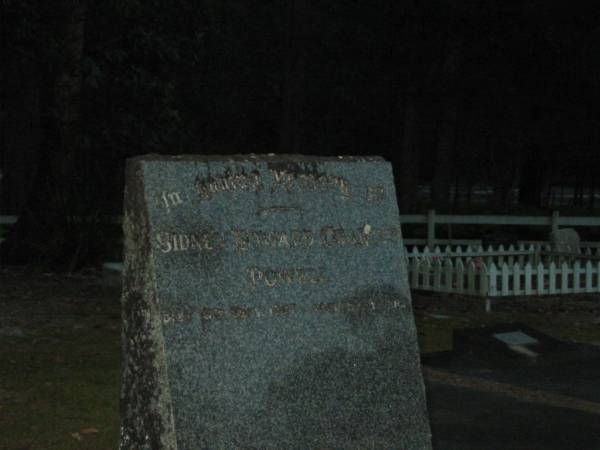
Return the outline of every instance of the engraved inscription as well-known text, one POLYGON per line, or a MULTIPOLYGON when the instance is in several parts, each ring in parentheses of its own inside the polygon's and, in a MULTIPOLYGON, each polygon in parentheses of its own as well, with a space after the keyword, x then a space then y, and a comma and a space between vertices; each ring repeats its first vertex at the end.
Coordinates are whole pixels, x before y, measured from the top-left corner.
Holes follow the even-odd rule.
POLYGON ((383 201, 385 197, 385 189, 383 185, 372 185, 367 187, 367 201, 373 203, 379 203, 383 201))
POLYGON ((297 247, 308 248, 312 246, 314 242, 314 237, 311 230, 293 230, 289 232, 244 230, 240 229, 231 231, 234 241, 234 249, 237 251, 245 251, 262 247, 277 248, 290 248, 297 247))
POLYGON ((192 314, 188 312, 178 312, 174 313, 162 313, 162 320, 164 325, 177 324, 186 324, 191 322, 192 318, 192 314))
POLYGON ((330 281, 324 274, 324 269, 320 267, 318 268, 291 268, 287 269, 279 268, 269 268, 249 267, 247 271, 248 278, 253 286, 264 285, 271 288, 281 285, 290 285, 294 284, 311 285, 327 283, 330 281))
POLYGON ((337 190, 341 193, 343 198, 350 198, 349 187, 349 183, 345 178, 334 175, 314 173, 312 172, 293 172, 285 170, 270 169, 277 187, 278 186, 289 192, 296 186, 300 189, 305 190, 322 190, 333 189, 337 190))
MULTIPOLYGON (((335 175, 312 172, 302 172, 283 170, 271 169, 270 173, 272 177, 273 189, 281 188, 289 192, 295 189, 304 190, 334 190, 339 192, 344 199, 350 197, 349 183, 345 178, 335 175)), ((195 183, 197 192, 200 198, 204 200, 210 199, 214 194, 222 192, 245 191, 256 192, 262 190, 263 186, 261 175, 257 170, 249 173, 242 172, 236 173, 227 172, 222 175, 196 178, 195 183)))
POLYGON ((241 319, 245 319, 251 316, 256 314, 256 309, 254 308, 246 308, 235 306, 234 306, 230 308, 231 313, 234 318, 241 319))
POLYGON ((327 247, 346 245, 361 246, 367 246, 370 244, 371 232, 371 227, 367 224, 361 229, 350 229, 327 227, 322 228, 320 234, 322 244, 327 247))
POLYGON ((179 233, 160 232, 156 234, 156 240, 162 253, 168 253, 172 251, 177 252, 192 250, 201 250, 208 251, 222 247, 224 244, 223 238, 219 233, 213 232, 203 232, 187 234, 179 233))
POLYGON ((303 208, 299 206, 275 205, 271 206, 264 206, 258 208, 258 216, 265 216, 271 213, 288 213, 292 212, 295 213, 299 213, 303 212, 303 208))
POLYGON ((190 251, 209 251, 226 247, 232 249, 238 253, 261 249, 279 249, 283 250, 297 248, 308 249, 316 245, 328 248, 343 246, 366 247, 366 246, 383 245, 402 242, 400 228, 375 228, 369 224, 354 228, 345 228, 329 226, 322 227, 320 230, 296 229, 284 231, 272 231, 237 229, 222 233, 214 231, 201 231, 194 233, 183 233, 159 232, 154 235, 158 247, 162 253, 190 251))
POLYGON ((350 229, 346 228, 327 226, 320 229, 320 239, 321 245, 325 247, 348 246, 354 246, 363 247, 377 245, 385 245, 389 243, 400 243, 402 237, 400 227, 382 228, 375 228, 369 224, 365 224, 364 226, 357 228, 350 229))
POLYGON ((296 307, 296 305, 294 304, 278 304, 280 305, 275 305, 270 308, 270 313, 273 315, 286 315, 293 311, 296 307))
POLYGON ((225 309, 219 308, 202 308, 198 311, 199 317, 203 320, 222 319, 225 317, 226 313, 225 309))
POLYGON ((183 204, 182 198, 179 192, 167 192, 163 191, 161 195, 162 205, 163 203, 168 212, 172 207, 174 207, 183 204))
POLYGON ((191 312, 183 312, 161 313, 163 326, 183 325, 187 325, 191 323, 194 315, 202 321, 233 319, 241 320, 271 316, 284 316, 296 312, 311 312, 321 314, 356 313, 369 311, 382 310, 388 308, 392 309, 407 308, 408 306, 405 302, 401 302, 397 300, 373 300, 369 301, 363 301, 320 303, 303 306, 294 303, 286 304, 278 304, 262 308, 250 307, 232 306, 228 308, 213 308, 203 307, 191 312))
POLYGON ((247 174, 243 172, 234 174, 228 173, 219 176, 203 178, 196 177, 196 189, 201 199, 210 199, 216 193, 221 192, 236 191, 240 190, 256 192, 262 189, 262 184, 259 172, 255 171, 247 174))

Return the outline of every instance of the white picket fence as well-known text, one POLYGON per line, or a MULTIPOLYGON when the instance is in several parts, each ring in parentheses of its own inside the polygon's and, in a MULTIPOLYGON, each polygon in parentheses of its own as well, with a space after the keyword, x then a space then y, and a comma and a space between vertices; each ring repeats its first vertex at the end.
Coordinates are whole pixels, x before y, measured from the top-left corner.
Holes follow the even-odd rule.
POLYGON ((581 255, 545 253, 534 246, 503 249, 501 245, 498 249, 466 248, 447 248, 443 250, 436 247, 432 252, 426 248, 420 251, 414 248, 406 253, 409 271, 409 282, 412 289, 452 293, 485 297, 543 295, 583 293, 600 293, 600 252, 584 248, 581 255))
POLYGON ((414 259, 428 259, 432 261, 439 259, 450 259, 465 258, 467 262, 475 258, 479 258, 488 265, 493 262, 500 265, 506 262, 509 266, 516 262, 523 266, 526 262, 536 265, 541 261, 548 265, 553 261, 558 265, 565 261, 573 261, 577 259, 600 259, 600 248, 593 243, 589 243, 581 245, 578 253, 561 253, 553 252, 549 243, 540 243, 538 244, 522 244, 515 246, 511 245, 505 248, 502 244, 495 249, 490 246, 486 249, 481 246, 447 246, 443 248, 437 246, 431 251, 426 245, 421 251, 416 245, 411 249, 405 248, 406 256, 409 260, 414 259))

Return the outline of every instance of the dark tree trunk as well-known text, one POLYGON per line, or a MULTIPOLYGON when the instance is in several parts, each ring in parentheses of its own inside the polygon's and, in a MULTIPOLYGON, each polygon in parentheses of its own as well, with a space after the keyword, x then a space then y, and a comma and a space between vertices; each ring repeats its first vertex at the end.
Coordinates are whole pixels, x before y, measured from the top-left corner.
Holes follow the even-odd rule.
POLYGON ((458 111, 457 99, 449 99, 444 107, 438 133, 438 141, 436 151, 435 160, 434 175, 432 185, 432 201, 435 208, 444 209, 450 205, 451 199, 451 185, 454 178, 454 154, 456 134, 455 133, 458 111))
POLYGON ((540 152, 534 150, 529 152, 520 172, 519 189, 519 204, 522 205, 536 208, 541 206, 543 189, 546 178, 546 165, 543 156, 540 152))
POLYGON ((417 204, 417 194, 419 167, 419 102, 421 93, 423 68, 420 57, 420 49, 419 45, 422 41, 422 7, 417 2, 413 3, 389 2, 387 11, 390 58, 389 96, 391 100, 389 129, 392 146, 398 150, 398 164, 394 164, 399 205, 401 212, 408 212, 413 211, 417 204))
POLYGON ((85 246, 81 220, 74 220, 74 216, 85 216, 89 209, 81 206, 92 204, 91 199, 81 198, 85 195, 84 182, 86 178, 81 164, 86 155, 81 155, 80 138, 80 102, 82 83, 81 63, 83 51, 86 5, 85 0, 73 1, 64 0, 53 5, 60 32, 59 45, 63 52, 54 67, 47 68, 42 99, 43 118, 43 136, 40 151, 40 160, 29 198, 19 216, 18 222, 11 228, 9 236, 2 246, 3 262, 22 263, 57 264, 60 268, 72 270, 80 260, 85 246))
POLYGON ((304 37, 304 19, 306 12, 305 0, 287 0, 286 17, 286 30, 285 43, 283 51, 284 58, 283 66, 282 101, 282 115, 280 129, 280 151, 286 153, 297 153, 301 151, 302 125, 302 120, 306 83, 306 43, 304 37))
POLYGON ((505 212, 511 203, 513 189, 517 187, 517 183, 519 179, 520 161, 520 154, 518 148, 511 147, 511 143, 505 138, 490 137, 489 141, 490 165, 490 178, 493 190, 491 207, 499 212, 505 212))
POLYGON ((466 200, 466 204, 469 208, 471 206, 472 202, 472 196, 474 187, 473 183, 470 179, 467 181, 466 200))
POLYGON ((40 85, 38 64, 28 58, 21 61, 8 63, 0 68, 0 91, 2 95, 0 109, 0 149, 1 159, 0 214, 17 214, 26 202, 32 186, 32 175, 36 169, 39 155, 41 126, 40 121, 40 85))
POLYGON ((403 119, 402 130, 403 130, 400 148, 400 162, 398 170, 398 178, 397 182, 399 191, 398 195, 400 203, 400 207, 402 211, 410 211, 414 208, 416 201, 417 178, 419 161, 418 134, 418 108, 417 110, 416 88, 410 86, 406 92, 401 110, 403 119))
POLYGON ((456 140, 456 131, 458 119, 459 97, 457 91, 457 83, 462 42, 457 41, 449 49, 444 62, 442 73, 442 83, 444 94, 442 102, 441 116, 438 131, 438 136, 432 185, 432 201, 435 208, 446 209, 451 203, 451 185, 454 178, 454 152, 456 140))

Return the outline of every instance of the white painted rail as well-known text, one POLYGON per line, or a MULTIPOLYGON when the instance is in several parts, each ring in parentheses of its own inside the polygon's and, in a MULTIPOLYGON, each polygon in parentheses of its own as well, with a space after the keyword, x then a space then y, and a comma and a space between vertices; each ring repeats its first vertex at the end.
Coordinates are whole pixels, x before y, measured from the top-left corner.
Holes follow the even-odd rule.
POLYGON ((407 259, 428 259, 432 261, 439 259, 449 259, 464 258, 467 263, 473 259, 480 259, 488 265, 493 262, 500 265, 505 262, 510 265, 517 262, 522 266, 528 262, 534 265, 540 262, 547 264, 553 261, 558 265, 565 261, 572 262, 578 259, 587 260, 600 259, 600 247, 594 243, 586 243, 581 245, 578 253, 565 253, 553 252, 550 244, 546 243, 532 244, 527 245, 523 244, 506 246, 501 245, 495 248, 489 245, 486 250, 481 246, 448 246, 442 247, 436 246, 432 249, 426 246, 422 249, 416 246, 410 248, 405 247, 407 259))
MULTIPOLYGON (((499 215, 438 215, 435 210, 429 210, 426 214, 400 215, 400 220, 401 224, 426 224, 427 228, 427 239, 418 240, 416 239, 407 239, 408 244, 421 244, 425 243, 431 248, 437 243, 441 243, 435 236, 436 225, 497 225, 538 226, 547 227, 551 230, 554 231, 563 226, 571 227, 575 226, 600 227, 600 217, 596 216, 560 216, 559 211, 553 211, 549 216, 521 216, 499 215)), ((463 241, 454 241, 454 243, 461 243, 470 244, 473 242, 463 241)), ((443 243, 450 243, 448 239, 443 243)))

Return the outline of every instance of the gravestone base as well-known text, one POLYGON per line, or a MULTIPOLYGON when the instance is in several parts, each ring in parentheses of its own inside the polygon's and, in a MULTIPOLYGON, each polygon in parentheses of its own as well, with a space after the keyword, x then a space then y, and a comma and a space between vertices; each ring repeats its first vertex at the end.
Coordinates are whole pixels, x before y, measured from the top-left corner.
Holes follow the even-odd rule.
POLYGON ((471 353, 481 360, 488 359, 497 363, 532 365, 538 365, 559 364, 584 358, 588 355, 592 357, 600 357, 600 350, 594 348, 590 345, 567 342, 557 339, 521 323, 505 323, 485 327, 461 329, 453 331, 453 352, 460 353, 471 353))

